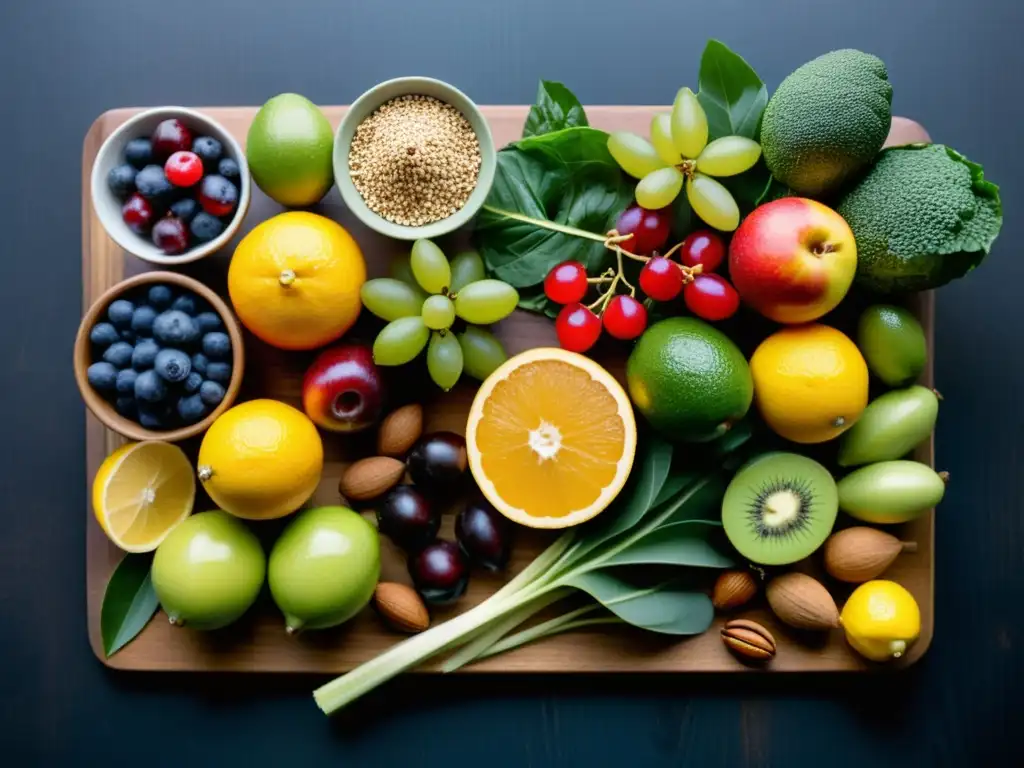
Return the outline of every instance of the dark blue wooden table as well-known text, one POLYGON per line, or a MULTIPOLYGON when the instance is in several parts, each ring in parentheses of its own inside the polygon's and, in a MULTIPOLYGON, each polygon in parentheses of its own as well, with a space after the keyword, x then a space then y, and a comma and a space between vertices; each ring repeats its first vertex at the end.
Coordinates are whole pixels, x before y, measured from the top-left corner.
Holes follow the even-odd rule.
POLYGON ((6 449, 0 453, 0 750, 3 764, 60 766, 315 765, 378 766, 803 766, 967 766, 1024 764, 1019 738, 1024 727, 1024 540, 1021 431, 1024 420, 1022 197, 1024 190, 1024 52, 1021 4, 1008 0, 790 0, 786 2, 626 0, 432 0, 2 0, 0 8, 0 421, 6 449), (481 104, 531 102, 539 77, 564 80, 588 103, 665 103, 681 84, 695 84, 699 54, 707 37, 719 37, 747 58, 772 88, 797 65, 832 48, 859 47, 885 59, 895 88, 894 111, 922 121, 933 135, 982 163, 1002 189, 1008 218, 996 250, 979 271, 938 294, 936 375, 945 400, 938 430, 938 462, 954 479, 938 513, 936 638, 924 661, 903 675, 865 678, 421 678, 398 682, 332 722, 319 715, 308 694, 317 679, 136 675, 109 673, 90 654, 85 628, 83 410, 72 378, 71 347, 80 312, 80 158, 82 137, 96 114, 116 105, 254 105, 281 91, 297 91, 322 104, 347 103, 373 83, 401 74, 428 74, 456 83, 481 104))

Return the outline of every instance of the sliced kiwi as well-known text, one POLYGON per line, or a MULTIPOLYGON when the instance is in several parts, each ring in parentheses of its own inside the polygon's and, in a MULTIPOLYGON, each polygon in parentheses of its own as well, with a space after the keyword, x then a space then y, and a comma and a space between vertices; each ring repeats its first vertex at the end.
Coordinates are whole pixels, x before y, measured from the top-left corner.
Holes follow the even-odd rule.
POLYGON ((725 531, 731 543, 741 555, 755 563, 766 565, 783 565, 793 563, 807 557, 820 547, 831 533, 838 512, 838 496, 836 483, 826 468, 812 459, 792 453, 777 452, 758 456, 739 470, 728 487, 722 503, 722 518, 725 531))

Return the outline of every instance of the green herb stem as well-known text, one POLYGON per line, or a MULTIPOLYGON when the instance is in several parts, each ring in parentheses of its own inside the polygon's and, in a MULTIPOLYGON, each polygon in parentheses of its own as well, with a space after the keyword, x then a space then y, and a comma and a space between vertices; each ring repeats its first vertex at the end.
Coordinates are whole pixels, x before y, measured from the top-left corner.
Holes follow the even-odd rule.
POLYGON ((596 610, 599 606, 594 604, 576 610, 513 634, 500 640, 481 653, 476 660, 480 660, 500 654, 543 638, 589 626, 613 624, 625 624, 623 620, 613 615, 585 618, 581 617, 596 610))
POLYGON ((505 218, 530 224, 537 227, 599 242, 603 244, 608 238, 604 235, 598 235, 588 231, 544 219, 539 219, 484 204, 483 210, 505 218))

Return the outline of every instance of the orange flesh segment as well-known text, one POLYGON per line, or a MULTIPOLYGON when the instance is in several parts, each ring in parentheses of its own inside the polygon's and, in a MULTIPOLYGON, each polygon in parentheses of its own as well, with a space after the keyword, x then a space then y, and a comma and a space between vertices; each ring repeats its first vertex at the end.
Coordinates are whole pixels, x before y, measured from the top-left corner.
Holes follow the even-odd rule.
POLYGON ((497 384, 484 405, 477 436, 482 468, 499 496, 509 504, 534 517, 562 517, 595 504, 604 489, 613 483, 626 441, 626 431, 616 400, 600 382, 596 381, 584 370, 562 361, 542 360, 523 365, 497 384), (560 442, 551 458, 544 458, 531 444, 531 431, 535 441, 553 438, 560 442))

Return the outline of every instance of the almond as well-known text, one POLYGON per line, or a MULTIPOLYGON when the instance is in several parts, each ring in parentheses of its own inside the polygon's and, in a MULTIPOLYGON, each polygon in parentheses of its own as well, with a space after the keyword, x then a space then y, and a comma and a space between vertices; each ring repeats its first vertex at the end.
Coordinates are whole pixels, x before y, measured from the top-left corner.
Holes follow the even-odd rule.
POLYGON ((712 600, 714 607, 721 611, 731 610, 741 606, 748 602, 757 594, 757 583, 750 571, 726 571, 719 575, 714 586, 712 600))
POLYGON ((374 591, 374 604, 380 616, 392 629, 413 634, 426 630, 429 626, 430 620, 426 605, 414 589, 404 584, 389 582, 380 582, 374 591))
POLYGON ((352 464, 344 471, 339 482, 339 493, 348 499, 356 501, 364 501, 378 497, 398 483, 405 471, 404 463, 393 458, 382 456, 363 459, 352 464))
POLYGON ((766 595, 771 609, 781 621, 795 628, 809 630, 828 630, 839 626, 839 612, 833 599, 825 587, 812 577, 802 573, 792 572, 774 578, 767 586, 766 595))
POLYGON ((850 583, 862 583, 879 577, 892 563, 901 552, 916 550, 916 544, 909 542, 902 542, 891 534, 865 526, 857 526, 840 531, 832 535, 824 544, 824 563, 826 571, 836 579, 850 583))
POLYGON ((382 423, 378 435, 378 453, 383 456, 402 457, 409 451, 423 433, 423 410, 420 404, 414 403, 399 408, 387 416, 382 423))
POLYGON ((731 651, 745 658, 759 661, 768 660, 774 657, 776 653, 776 643, 770 632, 760 624, 747 620, 733 620, 725 624, 721 631, 721 635, 723 642, 731 651))

